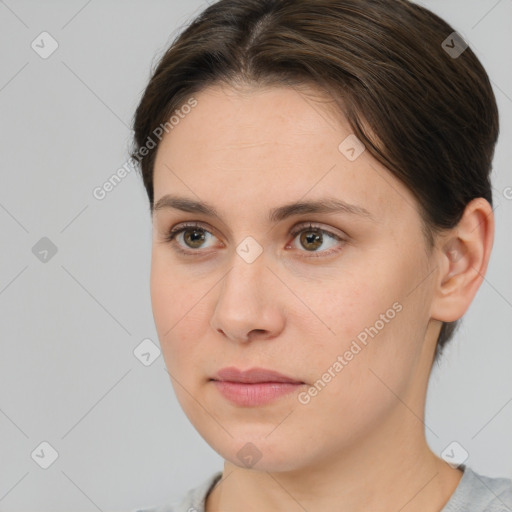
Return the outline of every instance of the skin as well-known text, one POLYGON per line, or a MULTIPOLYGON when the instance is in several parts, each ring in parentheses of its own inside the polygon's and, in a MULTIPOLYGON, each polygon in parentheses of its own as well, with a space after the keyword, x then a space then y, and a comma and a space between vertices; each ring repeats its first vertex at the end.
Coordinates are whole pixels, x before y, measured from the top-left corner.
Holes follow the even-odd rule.
POLYGON ((223 477, 206 499, 206 511, 367 511, 440 511, 454 491, 462 475, 432 452, 425 439, 424 409, 428 381, 441 322, 457 320, 466 312, 484 277, 493 241, 494 221, 491 206, 481 197, 469 203, 458 227, 437 235, 432 250, 426 245, 418 206, 411 192, 366 151, 350 162, 337 147, 353 130, 317 90, 286 87, 238 87, 214 85, 195 95, 198 104, 160 143, 154 169, 155 204, 168 193, 213 204, 222 219, 165 207, 154 211, 151 280, 152 308, 163 354, 179 403, 199 434, 225 459, 223 477), (246 369, 256 366, 275 370, 306 383, 297 391, 258 407, 237 406, 226 400, 209 379, 226 365, 246 369), (298 214, 272 225, 267 218, 269 209, 300 200, 320 199, 329 195, 366 209, 372 216, 337 213, 298 214), (402 308, 306 405, 298 401, 298 391, 306 392, 349 347, 360 332, 376 323, 397 302, 402 308), (295 225, 308 230, 310 222, 343 238, 342 243, 324 233, 322 243, 314 249, 299 235, 289 235, 295 225), (206 240, 195 245, 181 233, 172 243, 165 240, 169 230, 185 222, 199 222, 206 240), (264 252, 250 264, 236 253, 237 246, 251 235, 264 252), (250 441, 262 456, 254 466, 245 465, 236 453, 250 441), (203 254, 199 257, 180 254, 177 247, 203 254))

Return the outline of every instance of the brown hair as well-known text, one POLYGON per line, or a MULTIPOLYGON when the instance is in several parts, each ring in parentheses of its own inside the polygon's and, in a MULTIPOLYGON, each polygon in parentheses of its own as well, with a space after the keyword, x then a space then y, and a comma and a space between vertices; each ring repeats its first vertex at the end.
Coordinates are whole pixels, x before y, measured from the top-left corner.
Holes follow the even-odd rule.
MULTIPOLYGON (((131 157, 138 161, 150 204, 153 210, 153 167, 163 126, 168 133, 169 119, 194 94, 211 85, 223 82, 228 84, 283 85, 313 84, 333 97, 355 133, 374 157, 407 186, 417 199, 424 223, 427 245, 432 246, 434 232, 454 227, 460 219, 467 204, 476 197, 483 197, 492 205, 490 177, 492 160, 499 130, 497 105, 489 79, 481 63, 469 47, 459 55, 449 52, 449 48, 465 48, 451 26, 425 8, 405 0, 219 0, 203 11, 174 41, 160 60, 150 79, 134 117, 134 142, 131 157)), ((453 334, 458 322, 443 323, 437 344, 436 359, 453 334)))

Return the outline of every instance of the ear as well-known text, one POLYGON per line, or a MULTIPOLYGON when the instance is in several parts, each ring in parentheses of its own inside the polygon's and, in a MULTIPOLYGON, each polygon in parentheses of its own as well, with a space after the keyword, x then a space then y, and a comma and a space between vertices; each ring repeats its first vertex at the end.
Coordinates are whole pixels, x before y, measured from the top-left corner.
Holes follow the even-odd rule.
POLYGON ((476 198, 467 205, 463 215, 457 226, 445 232, 436 240, 438 272, 431 309, 431 318, 445 322, 452 322, 462 317, 471 303, 484 278, 489 261, 494 238, 494 216, 492 208, 488 201, 483 198, 476 198))

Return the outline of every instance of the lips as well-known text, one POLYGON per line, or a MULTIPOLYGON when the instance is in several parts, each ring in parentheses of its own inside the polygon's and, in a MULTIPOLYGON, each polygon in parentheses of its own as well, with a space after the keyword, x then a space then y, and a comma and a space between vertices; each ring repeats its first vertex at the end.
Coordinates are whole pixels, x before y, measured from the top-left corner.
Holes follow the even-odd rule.
POLYGON ((230 402, 239 407, 256 407, 263 406, 275 401, 279 398, 291 394, 304 385, 304 383, 298 380, 287 376, 275 371, 262 368, 254 368, 243 371, 233 367, 227 367, 218 371, 215 377, 210 380, 221 395, 230 402))
POLYGON ((212 380, 251 384, 260 383, 279 383, 304 384, 304 382, 287 376, 275 371, 262 368, 253 368, 243 371, 235 367, 227 367, 218 371, 212 380))

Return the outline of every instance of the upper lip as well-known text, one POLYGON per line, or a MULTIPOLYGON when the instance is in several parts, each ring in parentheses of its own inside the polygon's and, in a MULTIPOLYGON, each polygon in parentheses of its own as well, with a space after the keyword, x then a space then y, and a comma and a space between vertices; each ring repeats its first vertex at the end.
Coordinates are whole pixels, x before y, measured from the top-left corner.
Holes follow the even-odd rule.
POLYGON ((257 367, 248 369, 244 371, 234 367, 225 367, 218 371, 212 380, 248 383, 275 382, 286 383, 291 383, 302 384, 303 382, 297 380, 286 376, 275 371, 257 367))

